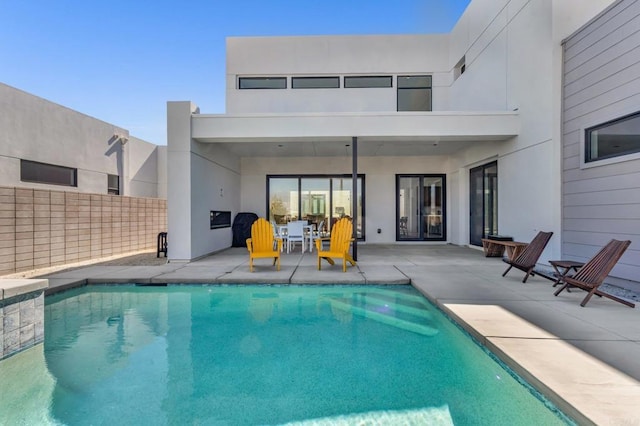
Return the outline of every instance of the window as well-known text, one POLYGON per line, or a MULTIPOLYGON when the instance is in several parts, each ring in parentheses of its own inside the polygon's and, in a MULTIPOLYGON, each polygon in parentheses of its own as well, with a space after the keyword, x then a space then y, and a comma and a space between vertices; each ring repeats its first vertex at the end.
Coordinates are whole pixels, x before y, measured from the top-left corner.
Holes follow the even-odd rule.
POLYGON ((458 62, 454 68, 454 80, 456 80, 464 73, 466 69, 465 60, 465 56, 463 56, 458 62))
POLYGON ((77 187, 77 169, 25 160, 21 160, 21 181, 26 182, 31 182, 47 184, 59 185, 77 187))
POLYGON ((295 89, 324 88, 339 88, 340 84, 339 77, 292 77, 292 88, 295 89))
POLYGON ((640 112, 638 112, 585 130, 585 163, 640 152, 640 112))
POLYGON ((108 194, 114 195, 118 195, 120 194, 119 183, 119 176, 117 175, 113 175, 109 174, 108 177, 108 194))
POLYGON ((396 175, 396 241, 425 241, 429 240, 440 241, 446 241, 446 189, 445 184, 446 176, 440 174, 428 175, 409 174, 405 175, 396 175))
MULTIPOLYGON (((322 224, 324 230, 330 230, 333 223, 345 216, 353 217, 352 192, 353 183, 351 175, 283 175, 281 176, 267 176, 267 216, 277 224, 285 224, 290 221, 302 219, 318 227, 322 224)), ((359 239, 364 239, 364 176, 359 175, 357 181, 357 216, 358 220, 356 232, 359 239)))
POLYGON ((239 89, 286 89, 287 86, 286 77, 239 77, 239 89))
POLYGON ((344 76, 344 88, 387 88, 392 87, 392 76, 344 76))
POLYGON ((397 111, 432 111, 431 86, 432 82, 431 76, 426 75, 424 76, 398 76, 397 81, 397 111))

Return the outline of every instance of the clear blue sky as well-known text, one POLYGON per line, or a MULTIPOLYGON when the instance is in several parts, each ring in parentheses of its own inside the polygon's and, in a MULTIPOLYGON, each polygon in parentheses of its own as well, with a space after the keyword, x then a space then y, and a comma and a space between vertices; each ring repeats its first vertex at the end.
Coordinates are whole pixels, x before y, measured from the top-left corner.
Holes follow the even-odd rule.
POLYGON ((225 36, 353 34, 400 34, 449 32, 471 0, 364 0, 270 1, 192 0, 187 2, 163 0, 0 0, 0 82, 17 88, 129 130, 132 135, 159 144, 166 144, 166 102, 170 100, 190 100, 197 104, 203 113, 224 113, 225 36))

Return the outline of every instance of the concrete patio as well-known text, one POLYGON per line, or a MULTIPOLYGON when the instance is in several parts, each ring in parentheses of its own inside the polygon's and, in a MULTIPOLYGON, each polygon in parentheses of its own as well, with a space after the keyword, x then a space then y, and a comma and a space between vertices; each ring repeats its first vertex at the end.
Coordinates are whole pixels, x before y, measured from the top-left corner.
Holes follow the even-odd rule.
POLYGON ((640 411, 636 408, 640 402, 640 312, 605 298, 594 297, 584 309, 579 304, 585 293, 577 290, 554 297, 551 282, 538 276, 530 278, 526 284, 522 284, 523 272, 512 270, 507 277, 500 277, 506 266, 499 258, 486 258, 481 251, 449 245, 359 245, 358 265, 343 273, 340 265, 331 266, 324 262, 321 271, 316 270, 316 253, 283 253, 281 270, 277 272, 267 259, 256 261, 256 272, 249 273, 247 251, 243 248, 232 248, 190 263, 167 263, 156 265, 107 264, 90 266, 45 275, 50 285, 47 294, 87 284, 108 283, 156 283, 283 284, 411 284, 449 315, 512 368, 551 399, 557 405, 581 424, 640 424, 640 411))

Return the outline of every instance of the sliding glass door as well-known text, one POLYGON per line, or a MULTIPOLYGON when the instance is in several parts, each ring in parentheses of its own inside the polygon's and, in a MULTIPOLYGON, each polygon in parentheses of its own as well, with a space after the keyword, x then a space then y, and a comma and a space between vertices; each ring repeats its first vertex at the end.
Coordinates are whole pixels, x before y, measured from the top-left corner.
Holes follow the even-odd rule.
MULTIPOLYGON (((267 214, 269 218, 279 224, 283 224, 293 220, 305 220, 324 231, 329 232, 333 224, 342 217, 353 217, 353 209, 352 196, 353 182, 350 175, 327 176, 308 175, 296 176, 286 175, 288 176, 267 176, 267 214)), ((359 176, 357 192, 357 235, 359 239, 364 239, 364 176, 359 176)))
POLYGON ((482 245, 482 238, 498 233, 498 177, 497 162, 493 162, 471 169, 470 173, 470 244, 480 246, 482 245))
POLYGON ((401 241, 405 240, 410 241, 446 241, 445 184, 445 175, 396 175, 396 240, 401 241))

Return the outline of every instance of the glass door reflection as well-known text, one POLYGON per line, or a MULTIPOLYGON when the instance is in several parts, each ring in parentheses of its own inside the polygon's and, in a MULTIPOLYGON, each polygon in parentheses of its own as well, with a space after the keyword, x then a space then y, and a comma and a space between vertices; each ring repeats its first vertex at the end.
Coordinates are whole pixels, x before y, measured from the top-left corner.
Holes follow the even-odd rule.
POLYGON ((397 175, 396 225, 397 240, 411 240, 420 241, 435 240, 442 241, 446 239, 445 230, 445 202, 444 198, 445 190, 445 175, 397 175))
MULTIPOLYGON (((283 175, 281 176, 267 176, 267 210, 269 219, 278 224, 285 224, 293 220, 306 220, 310 225, 314 225, 313 230, 321 234, 329 234, 333 224, 342 217, 353 218, 353 181, 351 175, 325 176, 311 175, 297 176, 283 175)), ((360 175, 357 179, 357 225, 356 230, 357 238, 364 240, 365 219, 364 212, 364 176, 360 175)))

